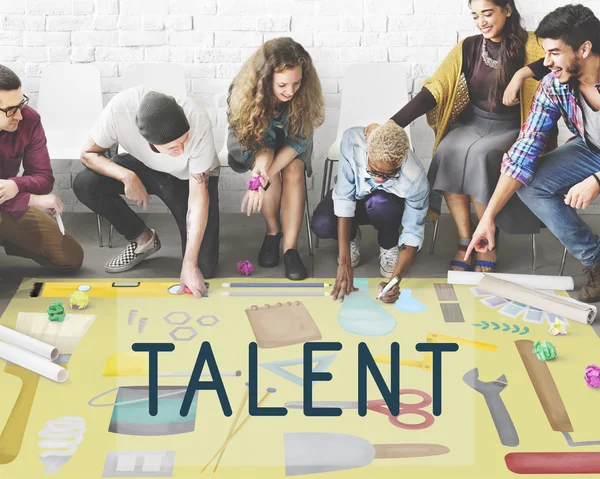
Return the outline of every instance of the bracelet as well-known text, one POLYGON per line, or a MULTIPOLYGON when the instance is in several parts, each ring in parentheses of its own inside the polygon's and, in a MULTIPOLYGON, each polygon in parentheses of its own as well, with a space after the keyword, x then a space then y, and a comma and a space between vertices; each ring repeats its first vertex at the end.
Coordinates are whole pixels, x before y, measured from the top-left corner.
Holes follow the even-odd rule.
POLYGON ((594 174, 592 175, 597 182, 600 187, 600 178, 596 175, 598 174, 594 174))

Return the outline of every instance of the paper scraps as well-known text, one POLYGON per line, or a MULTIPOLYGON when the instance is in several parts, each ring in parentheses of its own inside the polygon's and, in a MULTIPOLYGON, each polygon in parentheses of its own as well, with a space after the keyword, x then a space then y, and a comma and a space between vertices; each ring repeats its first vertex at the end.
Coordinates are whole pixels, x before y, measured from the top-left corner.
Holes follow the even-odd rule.
POLYGON ((76 291, 70 295, 70 307, 73 309, 85 309, 89 302, 89 298, 85 292, 80 291, 76 291))
POLYGON ((589 387, 594 388, 600 388, 600 367, 595 365, 591 365, 586 368, 584 376, 586 382, 589 387))
POLYGON ((61 301, 55 301, 49 306, 47 311, 48 315, 48 321, 56 321, 60 322, 64 321, 65 317, 64 307, 61 301))
POLYGON ((567 334, 566 329, 566 324, 561 322, 560 320, 556 320, 549 330, 549 333, 554 336, 562 335, 566 335, 567 334))
POLYGON ((534 347, 533 351, 539 359, 543 361, 552 360, 557 357, 557 353, 555 347, 551 343, 544 341, 537 341, 534 343, 534 347))

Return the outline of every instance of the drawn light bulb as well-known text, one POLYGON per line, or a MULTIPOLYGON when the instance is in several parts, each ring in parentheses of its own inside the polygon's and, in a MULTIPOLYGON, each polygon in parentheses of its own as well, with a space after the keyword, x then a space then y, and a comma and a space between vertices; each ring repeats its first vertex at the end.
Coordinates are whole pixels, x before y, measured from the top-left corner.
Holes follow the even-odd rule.
POLYGON ((40 457, 45 467, 45 474, 55 474, 59 472, 61 466, 68 462, 77 449, 77 447, 83 440, 83 434, 86 430, 85 425, 85 421, 82 417, 65 416, 52 421, 47 422, 44 429, 37 434, 44 439, 38 443, 38 446, 46 450, 41 453, 40 457))

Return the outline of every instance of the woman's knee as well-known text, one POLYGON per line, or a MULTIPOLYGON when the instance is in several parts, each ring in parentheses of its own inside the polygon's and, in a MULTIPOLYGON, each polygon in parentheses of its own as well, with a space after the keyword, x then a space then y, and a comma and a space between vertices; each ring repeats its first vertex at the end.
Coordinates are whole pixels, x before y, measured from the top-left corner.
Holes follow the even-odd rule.
POLYGON ((304 181, 305 163, 301 160, 297 158, 291 161, 283 170, 282 174, 284 182, 297 182, 304 181))

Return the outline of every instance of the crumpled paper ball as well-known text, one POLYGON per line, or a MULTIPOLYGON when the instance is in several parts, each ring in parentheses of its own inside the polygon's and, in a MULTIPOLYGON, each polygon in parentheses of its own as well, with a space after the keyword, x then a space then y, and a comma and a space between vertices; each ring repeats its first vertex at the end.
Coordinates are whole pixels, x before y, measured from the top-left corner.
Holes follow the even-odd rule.
POLYGON ((69 300, 71 308, 80 309, 85 309, 89 302, 89 298, 85 292, 80 291, 76 291, 70 295, 70 300, 69 300))
POLYGON ((594 388, 600 388, 600 367, 595 365, 591 365, 586 368, 584 376, 586 382, 589 387, 594 388))
POLYGON ((56 301, 51 304, 48 308, 47 312, 49 321, 56 321, 60 322, 64 321, 65 316, 64 307, 61 301, 56 301))
POLYGON ((248 189, 252 191, 257 191, 262 185, 261 181, 262 175, 260 175, 252 178, 248 183, 248 189))
POLYGON ((246 260, 245 261, 241 261, 237 263, 237 268, 238 272, 242 274, 247 276, 251 274, 254 270, 254 268, 251 262, 246 260))
POLYGON ((533 351, 539 359, 544 361, 556 359, 557 355, 555 347, 551 343, 544 341, 538 341, 534 343, 534 347, 533 351))
POLYGON ((549 330, 550 334, 554 336, 562 335, 566 335, 567 333, 567 324, 557 319, 556 318, 554 322, 552 325, 549 330))

